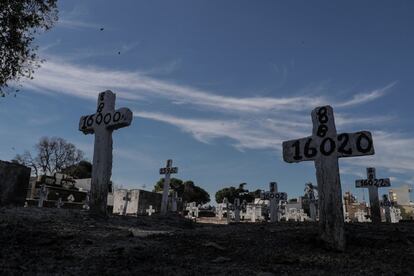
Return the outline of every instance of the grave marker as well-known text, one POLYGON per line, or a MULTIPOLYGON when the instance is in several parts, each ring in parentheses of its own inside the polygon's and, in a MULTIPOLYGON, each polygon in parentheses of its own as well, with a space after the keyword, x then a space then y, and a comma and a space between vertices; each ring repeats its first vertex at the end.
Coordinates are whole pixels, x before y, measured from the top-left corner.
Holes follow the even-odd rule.
POLYGON ((367 168, 367 179, 355 180, 356 188, 368 188, 369 194, 370 205, 371 213, 371 219, 373 223, 381 223, 381 217, 380 204, 378 194, 378 188, 385 187, 390 187, 390 178, 380 179, 376 179, 376 168, 367 168))
POLYGON ((107 203, 108 189, 110 182, 112 171, 112 148, 113 150, 112 131, 130 125, 133 118, 131 110, 127 108, 122 108, 115 110, 115 103, 116 95, 109 90, 99 93, 97 104, 97 112, 93 114, 81 117, 79 124, 79 130, 86 134, 95 134, 92 177, 91 184, 90 211, 96 215, 107 216, 107 203))
POLYGON ((224 197, 223 201, 223 205, 224 203, 226 207, 226 220, 228 224, 229 224, 231 220, 229 207, 229 203, 227 197, 224 197))
POLYGON ((391 223, 391 207, 392 205, 390 201, 389 200, 387 195, 383 195, 383 200, 382 205, 384 209, 385 217, 385 219, 387 223, 391 223))
POLYGON ((150 204, 149 209, 146 209, 146 214, 147 212, 148 216, 151 216, 154 212, 155 214, 155 209, 152 208, 152 204, 151 206, 150 204))
POLYGON ((173 162, 170 158, 167 162, 166 167, 162 168, 160 168, 160 173, 161 175, 165 175, 163 188, 163 192, 161 206, 161 214, 164 215, 167 213, 169 188, 170 180, 170 175, 172 174, 176 174, 178 171, 178 167, 172 167, 172 162, 173 162))
POLYGON ((334 118, 333 110, 331 106, 316 107, 312 112, 313 135, 309 137, 293 140, 283 142, 283 159, 289 163, 305 161, 315 161, 315 166, 318 185, 319 199, 319 221, 321 237, 329 247, 339 250, 345 250, 344 222, 342 204, 341 187, 339 171, 338 158, 370 155, 374 155, 374 148, 371 133, 367 131, 337 134, 334 118))
POLYGON ((310 213, 310 217, 312 221, 316 221, 317 216, 316 207, 316 200, 314 190, 316 189, 318 189, 311 184, 313 183, 306 183, 305 186, 305 191, 308 197, 309 203, 310 213))
POLYGON ((240 222, 240 210, 241 206, 240 204, 240 200, 239 198, 235 198, 234 203, 234 208, 235 222, 240 222))
POLYGON ((39 190, 39 196, 38 207, 42 208, 44 206, 44 202, 47 198, 48 194, 48 189, 44 183, 39 190))
POLYGON ((278 192, 278 189, 277 182, 270 182, 269 187, 269 192, 264 192, 261 196, 262 199, 269 200, 270 218, 270 222, 277 222, 280 220, 279 211, 279 202, 285 200, 287 200, 287 194, 283 192, 278 192))
POLYGON ((123 196, 124 205, 122 213, 122 215, 126 215, 127 213, 128 204, 131 200, 131 195, 129 191, 127 191, 124 197, 123 196))

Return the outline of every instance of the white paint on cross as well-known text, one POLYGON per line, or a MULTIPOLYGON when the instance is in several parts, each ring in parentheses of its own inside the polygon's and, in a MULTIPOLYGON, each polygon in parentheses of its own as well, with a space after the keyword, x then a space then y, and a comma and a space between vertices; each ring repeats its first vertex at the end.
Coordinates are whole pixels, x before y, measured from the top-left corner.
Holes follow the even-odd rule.
POLYGON ((112 92, 108 90, 103 92, 99 93, 97 104, 97 110, 95 114, 80 117, 79 130, 86 134, 95 134, 92 177, 91 184, 90 211, 96 215, 107 216, 107 201, 108 189, 110 182, 112 171, 112 148, 113 150, 112 134, 113 130, 128 126, 132 123, 133 114, 129 108, 122 108, 115 110, 115 105, 116 95, 112 92))
POLYGON ((283 159, 289 163, 305 161, 315 161, 316 173, 318 185, 319 199, 319 221, 321 238, 325 241, 328 246, 343 251, 345 247, 344 222, 342 206, 342 196, 338 162, 338 158, 370 155, 374 155, 374 148, 371 133, 367 131, 363 131, 354 133, 343 133, 338 135, 336 129, 333 110, 331 106, 316 107, 312 112, 313 135, 309 137, 293 140, 283 142, 283 159))
POLYGON ((151 216, 154 212, 155 213, 156 210, 154 209, 153 208, 151 204, 147 210, 146 208, 146 213, 149 215, 147 216, 151 216))
POLYGON ((170 182, 170 175, 178 173, 178 167, 172 167, 172 162, 173 162, 170 158, 167 162, 166 167, 162 168, 160 168, 160 173, 161 175, 165 175, 164 179, 163 190, 161 206, 161 214, 164 215, 167 213, 168 205, 168 198, 170 182))
POLYGON ((381 223, 381 217, 380 204, 378 194, 378 188, 391 186, 389 178, 379 179, 376 178, 376 168, 367 168, 367 179, 361 179, 355 181, 356 188, 368 188, 370 204, 371 220, 374 223, 381 223))

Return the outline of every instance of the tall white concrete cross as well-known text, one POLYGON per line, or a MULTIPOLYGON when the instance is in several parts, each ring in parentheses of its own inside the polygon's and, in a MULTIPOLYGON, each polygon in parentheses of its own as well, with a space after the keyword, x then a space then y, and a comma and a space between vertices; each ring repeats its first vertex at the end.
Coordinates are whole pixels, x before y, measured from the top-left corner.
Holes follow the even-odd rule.
POLYGON ((170 175, 178 173, 178 167, 172 167, 172 162, 173 162, 170 158, 167 162, 166 167, 162 168, 160 168, 160 173, 161 175, 165 175, 164 181, 162 198, 161 207, 161 214, 164 215, 167 213, 168 205, 168 199, 170 179, 170 175))
POLYGON ((327 246, 339 250, 344 250, 345 246, 344 223, 342 205, 342 196, 338 162, 338 158, 369 155, 374 155, 374 148, 371 133, 367 131, 363 131, 354 133, 343 133, 338 135, 336 129, 333 110, 331 106, 316 107, 312 112, 313 135, 309 137, 283 142, 283 159, 289 163, 305 161, 315 161, 316 173, 318 185, 319 199, 319 218, 320 234, 327 246))
POLYGON ((151 206, 150 204, 149 209, 146 209, 146 213, 150 216, 154 213, 155 213, 155 209, 152 208, 152 204, 151 206))
POLYGON ((107 201, 108 189, 110 182, 112 171, 112 148, 113 150, 112 134, 113 130, 128 126, 132 123, 133 114, 129 108, 122 108, 115 110, 115 103, 116 95, 112 92, 108 90, 103 92, 99 93, 97 104, 97 109, 95 114, 88 115, 80 117, 79 130, 86 134, 95 134, 92 177, 91 184, 90 211, 99 216, 107 216, 107 201))
POLYGON ((376 177, 376 168, 367 168, 367 179, 355 180, 356 188, 368 188, 369 194, 370 205, 371 215, 371 219, 373 223, 381 223, 381 217, 380 204, 378 194, 378 188, 385 187, 390 187, 390 178, 378 179, 376 177))

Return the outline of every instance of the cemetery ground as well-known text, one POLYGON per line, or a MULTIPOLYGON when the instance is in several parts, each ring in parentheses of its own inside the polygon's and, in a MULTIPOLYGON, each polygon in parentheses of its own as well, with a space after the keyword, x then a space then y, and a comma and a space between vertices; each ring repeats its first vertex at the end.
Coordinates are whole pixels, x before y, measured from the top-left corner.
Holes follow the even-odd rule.
POLYGON ((318 231, 316 223, 281 223, 277 224, 263 223, 252 224, 242 223, 228 225, 207 223, 196 223, 178 216, 162 217, 158 215, 135 217, 111 216, 107 219, 94 218, 84 211, 76 210, 39 208, 1 208, 0 213, 0 266, 2 275, 57 275, 82 275, 86 274, 101 275, 284 275, 375 275, 379 274, 392 275, 414 275, 414 224, 407 223, 374 225, 368 224, 346 224, 347 247, 345 252, 334 252, 326 250, 318 239, 318 231))

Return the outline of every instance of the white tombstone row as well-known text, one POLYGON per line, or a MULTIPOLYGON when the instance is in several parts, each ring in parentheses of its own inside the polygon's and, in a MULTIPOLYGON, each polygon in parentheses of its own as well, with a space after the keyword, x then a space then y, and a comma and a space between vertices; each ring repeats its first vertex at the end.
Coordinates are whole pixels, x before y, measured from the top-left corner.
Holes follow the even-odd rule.
POLYGON ((147 212, 148 216, 150 216, 157 211, 154 209, 153 208, 152 204, 151 206, 150 204, 148 209, 146 209, 146 214, 147 212))
POLYGON ((367 213, 363 210, 358 210, 358 211, 354 213, 354 215, 357 221, 358 222, 360 223, 371 222, 371 220, 367 218, 367 213))
POLYGON ((161 175, 165 175, 164 180, 163 190, 161 206, 161 213, 162 215, 166 215, 168 207, 168 199, 170 184, 170 178, 171 174, 175 174, 179 172, 177 167, 172 167, 172 162, 173 162, 170 158, 167 162, 166 167, 162 168, 160 168, 160 173, 161 175))
POLYGON ((342 206, 342 196, 338 162, 338 158, 368 155, 374 155, 374 148, 371 133, 367 131, 363 131, 354 133, 343 133, 338 135, 336 129, 333 110, 331 106, 316 107, 312 112, 313 135, 305 138, 287 141, 283 142, 283 159, 288 163, 314 160, 315 164, 319 195, 319 214, 320 236, 325 242, 327 246, 339 250, 344 250, 345 246, 344 221, 342 206))
POLYGON ((131 124, 133 117, 131 110, 127 108, 122 108, 115 110, 115 105, 116 95, 109 90, 99 93, 97 104, 97 109, 95 114, 80 117, 79 130, 86 134, 95 134, 91 187, 90 210, 96 215, 103 216, 107 216, 107 203, 108 189, 110 182, 112 171, 112 152, 113 148, 112 135, 113 130, 128 126, 131 124))
POLYGON ((368 188, 369 194, 370 205, 371 215, 371 219, 373 223, 380 223, 381 219, 380 204, 378 194, 378 188, 385 187, 390 187, 390 178, 380 179, 376 178, 376 168, 367 168, 367 179, 356 180, 355 185, 356 183, 356 188, 368 188))

